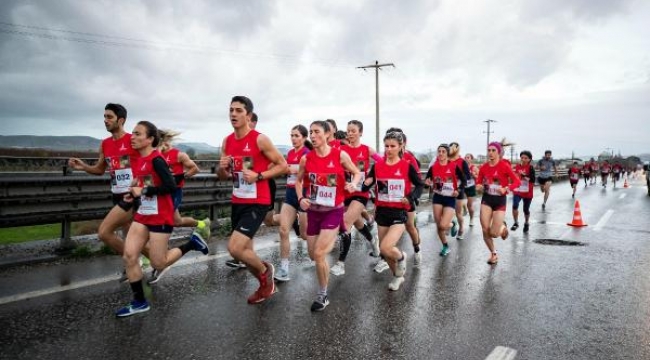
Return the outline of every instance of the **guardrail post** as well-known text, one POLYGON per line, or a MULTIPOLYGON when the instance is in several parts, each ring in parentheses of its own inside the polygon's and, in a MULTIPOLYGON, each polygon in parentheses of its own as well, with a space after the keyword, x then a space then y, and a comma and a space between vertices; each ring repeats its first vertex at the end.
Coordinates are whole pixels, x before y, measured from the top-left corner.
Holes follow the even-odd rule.
POLYGON ((57 248, 58 252, 68 252, 75 248, 76 244, 72 241, 71 236, 71 224, 69 216, 65 216, 64 220, 61 223, 61 232, 60 245, 58 249, 57 248))
POLYGON ((214 205, 210 205, 209 208, 209 217, 211 221, 214 221, 216 218, 216 213, 215 215, 216 210, 216 206, 214 205))

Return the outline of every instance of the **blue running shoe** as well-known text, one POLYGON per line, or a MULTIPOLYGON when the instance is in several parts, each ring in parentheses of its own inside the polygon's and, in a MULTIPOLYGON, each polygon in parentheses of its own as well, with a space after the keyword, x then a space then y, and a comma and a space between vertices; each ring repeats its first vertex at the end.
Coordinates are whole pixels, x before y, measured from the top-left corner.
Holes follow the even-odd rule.
POLYGON ((452 226, 450 232, 451 230, 451 237, 456 237, 458 233, 458 223, 456 218, 453 218, 452 221, 452 226))
POLYGON ((444 244, 441 250, 439 255, 442 257, 447 256, 450 252, 450 250, 447 244, 444 244))
POLYGON ((122 308, 116 312, 116 317, 126 317, 131 316, 135 314, 145 312, 150 310, 149 304, 146 300, 142 302, 136 301, 138 300, 133 300, 130 304, 122 308))
POLYGON ((209 218, 203 219, 203 223, 196 227, 191 236, 191 241, 195 249, 202 252, 205 256, 209 253, 209 249, 208 245, 206 241, 210 238, 210 229, 211 223, 209 218))

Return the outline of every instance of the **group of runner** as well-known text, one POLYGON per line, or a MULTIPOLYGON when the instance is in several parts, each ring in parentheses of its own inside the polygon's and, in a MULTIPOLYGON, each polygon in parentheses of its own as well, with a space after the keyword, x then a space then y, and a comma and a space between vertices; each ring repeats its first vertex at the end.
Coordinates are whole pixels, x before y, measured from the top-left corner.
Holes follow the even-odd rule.
MULTIPOLYGON (((351 246, 353 229, 365 239, 372 256, 377 258, 376 273, 391 269, 392 277, 388 284, 389 291, 399 290, 406 272, 407 254, 396 245, 405 231, 409 233, 414 251, 414 267, 421 265, 420 238, 415 219, 415 211, 425 185, 430 187, 433 212, 441 247, 440 256, 447 256, 451 251, 447 236, 463 241, 465 232, 464 215, 469 212, 469 226, 474 226, 475 215, 473 201, 478 191, 483 191, 479 215, 483 238, 489 252, 488 265, 499 261, 493 238, 505 239, 510 235, 505 216, 508 193, 513 193, 513 224, 509 231, 518 230, 518 208, 522 200, 525 221, 523 231, 529 232, 530 208, 536 176, 531 151, 521 151, 519 163, 514 167, 503 157, 503 144, 494 141, 488 145, 487 162, 477 168, 471 154, 461 157, 459 143, 440 144, 423 182, 418 161, 406 148, 406 136, 400 128, 391 128, 384 134, 382 154, 361 143, 363 123, 357 120, 349 121, 343 138, 334 120, 314 121, 309 127, 294 125, 290 132, 292 146, 285 159, 267 136, 255 130, 257 120, 252 101, 244 96, 234 96, 230 102, 229 117, 234 131, 223 139, 217 174, 221 180, 232 180, 231 219, 232 229, 227 248, 233 258, 227 262, 229 266, 247 269, 260 282, 257 290, 247 298, 249 304, 258 304, 268 299, 276 292, 275 283, 290 281, 290 228, 307 241, 308 253, 315 266, 319 288, 310 310, 321 311, 329 305, 328 288, 330 274, 340 276, 345 274, 345 262, 351 246), (272 263, 262 260, 253 249, 253 237, 264 222, 280 226, 280 265, 277 271, 272 263), (275 177, 287 176, 285 199, 278 214, 272 213, 275 195, 275 177), (327 258, 338 238, 340 243, 338 260, 331 268, 327 258), (365 209, 374 198, 374 217, 365 209)), ((114 206, 100 226, 99 238, 124 258, 124 279, 129 281, 134 299, 115 314, 124 317, 149 310, 150 306, 144 295, 143 284, 144 274, 138 260, 142 254, 151 261, 152 274, 147 282, 154 284, 170 266, 192 249, 208 255, 209 219, 199 220, 180 216, 178 209, 182 201, 182 187, 185 179, 197 173, 199 168, 187 155, 173 148, 170 141, 178 134, 169 130, 160 130, 147 120, 138 122, 131 135, 125 131, 126 109, 118 104, 107 104, 104 115, 106 128, 112 134, 101 144, 98 162, 92 166, 75 157, 69 160, 70 167, 98 175, 110 171, 114 206), (195 227, 190 240, 177 248, 167 249, 173 227, 195 227), (122 227, 125 241, 114 232, 122 227)), ((556 165, 548 150, 537 165, 539 172, 537 179, 544 194, 543 210, 549 197, 552 177, 558 173, 556 165)))
MULTIPOLYGON (((610 175, 613 183, 613 188, 617 187, 616 183, 622 179, 629 171, 618 162, 611 163, 606 159, 599 164, 593 157, 587 162, 585 162, 581 169, 575 161, 570 171, 572 175, 570 178, 571 182, 577 184, 580 173, 583 176, 585 187, 596 184, 598 176, 600 175, 602 188, 606 188, 610 175)), ((574 195, 575 193, 575 186, 574 188, 574 195)))

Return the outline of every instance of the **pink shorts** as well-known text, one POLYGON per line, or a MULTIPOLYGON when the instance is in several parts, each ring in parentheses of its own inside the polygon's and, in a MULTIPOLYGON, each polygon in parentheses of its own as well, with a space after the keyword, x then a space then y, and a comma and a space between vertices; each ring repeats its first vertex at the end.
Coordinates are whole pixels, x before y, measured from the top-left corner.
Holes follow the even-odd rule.
POLYGON ((320 230, 326 230, 339 229, 339 231, 345 231, 344 217, 345 207, 340 207, 327 211, 321 211, 307 210, 307 217, 308 221, 307 234, 309 236, 314 236, 320 234, 320 230))

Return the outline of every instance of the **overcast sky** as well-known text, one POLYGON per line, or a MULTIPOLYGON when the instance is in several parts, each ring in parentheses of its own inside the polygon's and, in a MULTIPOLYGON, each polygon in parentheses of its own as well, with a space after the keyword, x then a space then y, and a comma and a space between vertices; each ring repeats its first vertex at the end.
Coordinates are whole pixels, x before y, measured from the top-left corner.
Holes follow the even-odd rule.
POLYGON ((544 0, 298 1, 176 0, 144 1, 55 1, 1 0, 0 9, 0 135, 85 135, 104 139, 103 108, 107 102, 120 102, 128 108, 127 130, 142 119, 182 132, 182 140, 219 146, 223 137, 232 131, 227 114, 232 95, 249 95, 260 118, 258 128, 278 144, 290 144, 289 131, 293 125, 332 117, 342 124, 354 118, 365 122, 364 143, 375 145, 375 73, 354 68, 374 63, 394 63, 396 68, 384 68, 380 74, 380 131, 398 125, 407 133, 411 150, 424 151, 442 142, 459 141, 462 152, 484 153, 486 140, 486 119, 494 119, 492 138, 506 137, 516 143, 516 151, 529 149, 537 159, 547 147, 557 156, 597 154, 609 147, 626 155, 650 151, 650 25, 650 0, 544 0))

